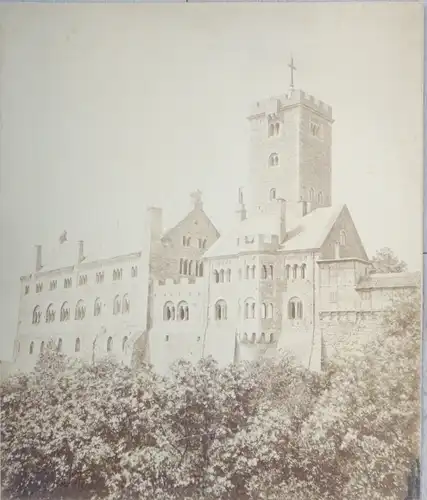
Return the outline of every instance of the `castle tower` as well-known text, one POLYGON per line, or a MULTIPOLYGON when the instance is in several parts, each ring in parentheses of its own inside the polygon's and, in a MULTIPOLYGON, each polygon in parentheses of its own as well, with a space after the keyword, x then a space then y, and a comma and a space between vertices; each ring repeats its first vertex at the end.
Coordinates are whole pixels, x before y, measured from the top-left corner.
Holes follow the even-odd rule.
POLYGON ((332 110, 330 106, 300 90, 294 88, 294 68, 293 59, 289 65, 291 72, 291 83, 288 93, 257 102, 248 118, 251 126, 250 161, 250 179, 252 190, 252 206, 250 211, 254 213, 265 210, 271 202, 278 198, 294 203, 302 202, 304 212, 309 205, 312 209, 331 205, 331 152, 332 110))

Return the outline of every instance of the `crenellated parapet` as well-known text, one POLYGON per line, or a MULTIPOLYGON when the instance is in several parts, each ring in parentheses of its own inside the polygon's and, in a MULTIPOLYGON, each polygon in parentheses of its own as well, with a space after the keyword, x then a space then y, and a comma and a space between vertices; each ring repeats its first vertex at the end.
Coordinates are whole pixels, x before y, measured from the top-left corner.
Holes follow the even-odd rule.
POLYGON ((271 346, 277 344, 277 334, 271 333, 256 332, 249 333, 245 332, 237 333, 237 339, 240 344, 246 344, 255 346, 258 345, 266 345, 271 346))
POLYGON ((258 234, 254 235, 249 235, 241 236, 237 237, 237 245, 241 251, 266 251, 270 252, 279 250, 280 246, 279 235, 273 234, 258 234))
POLYGON ((277 97, 266 99, 256 102, 252 108, 248 119, 258 119, 262 117, 271 118, 279 116, 281 111, 293 106, 300 105, 306 106, 325 117, 332 122, 332 107, 324 102, 301 90, 294 90, 290 93, 281 95, 277 97))

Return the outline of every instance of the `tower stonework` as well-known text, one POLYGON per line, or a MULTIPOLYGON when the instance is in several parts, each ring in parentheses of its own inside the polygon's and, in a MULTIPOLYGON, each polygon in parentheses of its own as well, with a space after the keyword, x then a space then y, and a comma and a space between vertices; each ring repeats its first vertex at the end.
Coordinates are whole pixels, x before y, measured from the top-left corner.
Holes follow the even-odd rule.
POLYGON ((290 93, 256 102, 248 118, 251 128, 250 153, 250 177, 252 189, 252 213, 264 211, 272 200, 281 198, 291 203, 306 202, 312 208, 331 206, 331 168, 332 110, 330 106, 300 90, 291 90, 290 93))

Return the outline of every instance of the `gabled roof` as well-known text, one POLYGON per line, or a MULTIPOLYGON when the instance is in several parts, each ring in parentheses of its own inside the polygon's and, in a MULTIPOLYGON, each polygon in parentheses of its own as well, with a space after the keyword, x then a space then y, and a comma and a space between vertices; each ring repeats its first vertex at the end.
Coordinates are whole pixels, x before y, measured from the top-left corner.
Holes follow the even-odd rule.
POLYGON ((417 272, 404 272, 402 273, 374 273, 360 279, 356 289, 361 290, 375 289, 398 288, 410 287, 415 288, 421 285, 421 274, 417 272))
POLYGON ((318 208, 296 221, 296 224, 289 228, 287 240, 282 245, 282 251, 298 251, 312 249, 319 249, 323 244, 333 226, 346 205, 338 205, 336 206, 318 208))
POLYGON ((162 233, 162 238, 166 238, 173 232, 179 228, 179 226, 185 225, 187 221, 193 220, 195 216, 201 216, 205 221, 209 225, 213 228, 218 238, 221 235, 211 220, 207 215, 201 206, 196 206, 177 223, 172 227, 162 233))
MULTIPOLYGON (((281 244, 281 250, 286 252, 317 249, 321 247, 337 219, 346 205, 340 205, 332 207, 317 208, 310 213, 303 217, 292 218, 291 214, 287 215, 287 239, 281 244)), ((274 235, 278 236, 280 228, 277 215, 262 213, 250 217, 240 223, 231 231, 227 234, 223 236, 205 253, 204 257, 211 258, 238 254, 241 251, 238 245, 238 238, 243 238, 249 236, 263 235, 268 236, 274 235)), ((254 244, 250 251, 257 251, 262 249, 259 240, 255 239, 254 244)))

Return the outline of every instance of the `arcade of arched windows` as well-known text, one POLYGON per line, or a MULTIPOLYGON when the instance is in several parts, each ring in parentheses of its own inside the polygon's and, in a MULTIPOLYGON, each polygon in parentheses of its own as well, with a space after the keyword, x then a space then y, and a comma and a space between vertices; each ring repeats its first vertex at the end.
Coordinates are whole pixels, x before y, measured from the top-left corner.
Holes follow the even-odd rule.
POLYGON ((175 320, 180 321, 189 321, 189 307, 187 302, 183 301, 179 302, 175 308, 174 302, 169 301, 164 304, 163 309, 163 321, 171 321, 175 320))
POLYGON ((303 263, 303 264, 299 266, 296 264, 292 265, 294 266, 289 265, 289 264, 285 266, 285 279, 294 279, 292 280, 299 279, 303 279, 303 280, 307 279, 307 268, 306 264, 303 263))
POLYGON ((203 276, 204 268, 203 262, 184 259, 180 259, 180 266, 179 273, 182 275, 201 277, 203 276))
POLYGON ((216 283, 220 283, 231 282, 231 269, 227 268, 229 269, 224 269, 214 270, 213 274, 214 282, 216 283))
POLYGON ((268 343, 271 344, 275 342, 275 337, 273 333, 267 334, 263 332, 258 336, 255 332, 249 334, 245 332, 240 337, 242 342, 245 343, 249 343, 253 344, 257 343, 264 344, 268 343))

